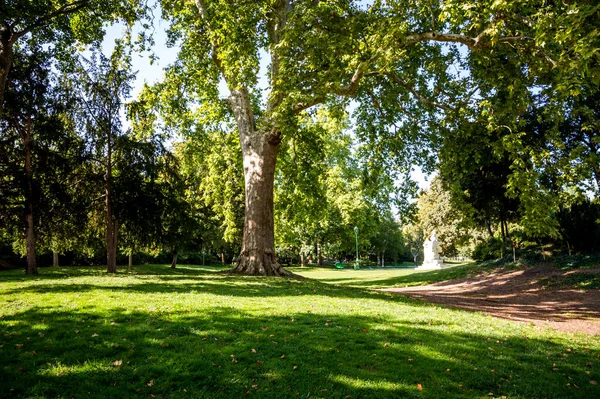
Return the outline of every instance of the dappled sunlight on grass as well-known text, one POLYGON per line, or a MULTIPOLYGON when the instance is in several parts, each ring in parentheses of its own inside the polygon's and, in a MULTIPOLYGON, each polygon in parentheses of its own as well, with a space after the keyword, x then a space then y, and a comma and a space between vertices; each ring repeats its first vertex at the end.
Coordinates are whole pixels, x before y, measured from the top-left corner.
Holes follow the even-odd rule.
POLYGON ((347 385, 352 388, 356 388, 358 389, 366 387, 367 388, 381 390, 388 390, 392 391, 413 389, 416 391, 418 387, 409 387, 399 383, 393 383, 388 381, 382 380, 377 381, 371 380, 365 380, 353 378, 343 375, 331 376, 332 381, 347 385))
POLYGON ((552 397, 570 398, 596 397, 599 389, 588 381, 599 381, 600 344, 596 338, 536 330, 529 326, 441 307, 394 295, 350 287, 341 287, 312 280, 295 280, 229 276, 219 272, 212 273, 192 267, 176 276, 165 266, 136 267, 138 273, 109 276, 73 268, 67 278, 54 274, 31 280, 16 278, 13 272, 0 276, 0 397, 104 397, 229 398, 241 397, 382 398, 413 397, 442 398, 453 397, 478 398, 492 393, 513 398, 552 397))

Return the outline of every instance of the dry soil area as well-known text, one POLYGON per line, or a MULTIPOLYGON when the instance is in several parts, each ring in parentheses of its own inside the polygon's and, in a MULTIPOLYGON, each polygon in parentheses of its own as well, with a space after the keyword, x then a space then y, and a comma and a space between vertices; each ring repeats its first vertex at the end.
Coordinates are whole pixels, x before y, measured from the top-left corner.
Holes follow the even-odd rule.
POLYGON ((600 335, 600 290, 583 290, 546 287, 542 282, 546 279, 565 276, 572 273, 600 273, 600 269, 583 269, 564 271, 556 270, 546 264, 534 268, 523 270, 501 271, 488 274, 482 274, 472 277, 442 282, 420 287, 392 288, 383 290, 453 307, 486 313, 494 316, 522 322, 533 323, 538 326, 550 327, 558 330, 600 335))

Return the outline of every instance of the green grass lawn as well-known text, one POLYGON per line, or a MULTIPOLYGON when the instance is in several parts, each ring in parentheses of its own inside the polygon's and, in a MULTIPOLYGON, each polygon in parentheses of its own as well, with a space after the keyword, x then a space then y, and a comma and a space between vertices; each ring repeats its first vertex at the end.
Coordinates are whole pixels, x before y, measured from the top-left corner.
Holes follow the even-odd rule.
POLYGON ((439 270, 419 271, 408 269, 387 269, 383 268, 354 270, 350 268, 340 269, 329 269, 304 267, 290 268, 290 270, 307 278, 316 279, 322 282, 345 286, 377 289, 375 288, 405 287, 429 284, 446 280, 460 278, 482 271, 482 269, 479 265, 471 263, 454 263, 451 267, 439 270))
POLYGON ((364 288, 388 283, 411 284, 427 280, 429 274, 405 271, 302 270, 303 275, 329 282, 272 278, 233 277, 219 272, 219 268, 183 266, 174 271, 163 265, 137 267, 133 274, 106 275, 103 268, 40 269, 41 275, 27 278, 19 271, 0 272, 0 398, 262 398, 600 398, 600 337, 560 333, 462 311, 439 307, 396 295, 374 292, 364 288))

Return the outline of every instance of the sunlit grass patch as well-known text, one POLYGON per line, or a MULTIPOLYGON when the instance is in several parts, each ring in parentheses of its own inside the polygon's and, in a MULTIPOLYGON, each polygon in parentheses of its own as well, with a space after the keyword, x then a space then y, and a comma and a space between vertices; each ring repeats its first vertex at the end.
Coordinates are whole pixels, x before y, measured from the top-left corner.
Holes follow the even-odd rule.
MULTIPOLYGON (((41 269, 41 275, 30 279, 15 271, 0 273, 0 398, 115 397, 216 398, 254 397, 265 398, 309 397, 314 398, 429 398, 506 396, 512 398, 554 397, 559 398, 598 397, 599 389, 590 381, 599 381, 600 346, 598 337, 565 334, 433 305, 360 287, 346 287, 309 279, 300 281, 276 278, 234 277, 221 273, 222 268, 186 266, 173 271, 164 265, 137 266, 131 274, 122 269, 116 276, 107 276, 101 268, 41 269)), ((313 269, 306 276, 328 280, 332 274, 313 269)), ((379 286, 364 270, 362 281, 379 286)), ((411 276, 387 274, 383 280, 411 276)), ((353 270, 341 271, 351 277, 353 270)))

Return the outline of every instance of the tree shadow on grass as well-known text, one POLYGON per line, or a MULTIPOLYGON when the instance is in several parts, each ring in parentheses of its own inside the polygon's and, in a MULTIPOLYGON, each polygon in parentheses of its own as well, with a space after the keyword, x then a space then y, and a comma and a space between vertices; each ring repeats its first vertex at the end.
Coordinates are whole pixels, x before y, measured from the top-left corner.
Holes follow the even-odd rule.
POLYGON ((263 297, 267 298, 297 296, 324 296, 333 298, 378 299, 398 300, 417 304, 421 302, 406 297, 354 288, 341 288, 314 281, 307 281, 301 284, 279 278, 267 279, 260 277, 242 279, 238 278, 216 278, 204 279, 200 278, 168 280, 164 282, 137 282, 133 284, 113 285, 77 283, 63 283, 41 284, 2 290, 5 295, 18 295, 26 293, 44 294, 71 293, 81 293, 97 291, 104 291, 112 293, 134 293, 157 294, 163 293, 184 294, 190 294, 205 293, 213 295, 229 297, 250 298, 263 297))
MULTIPOLYGON (((389 294, 384 294, 357 288, 346 287, 342 288, 308 279, 299 280, 274 277, 232 276, 224 273, 193 270, 174 275, 170 274, 166 275, 149 272, 133 275, 124 274, 115 276, 103 274, 90 274, 88 275, 95 278, 91 284, 79 277, 87 277, 88 274, 61 275, 55 274, 35 278, 35 283, 2 290, 7 295, 18 295, 26 293, 46 294, 67 293, 83 293, 91 291, 103 290, 112 292, 149 293, 177 293, 182 294, 204 292, 219 296, 250 297, 262 296, 267 297, 290 296, 326 296, 334 298, 374 298, 393 297, 389 294)), ((403 298, 405 302, 414 300, 403 298)))
POLYGON ((530 339, 519 335, 483 333, 465 333, 452 328, 452 322, 428 323, 422 321, 399 320, 382 323, 381 318, 336 313, 316 314, 303 312, 274 316, 261 316, 231 307, 214 307, 187 311, 159 312, 128 311, 124 309, 73 311, 34 308, 1 319, 0 376, 0 397, 80 397, 101 398, 114 397, 215 398, 235 398, 247 396, 263 398, 311 397, 316 398, 476 398, 489 395, 516 398, 596 398, 600 392, 589 380, 597 377, 597 368, 591 369, 585 364, 598 355, 598 348, 587 350, 548 340, 530 339), (593 376, 585 374, 593 369, 593 376))

